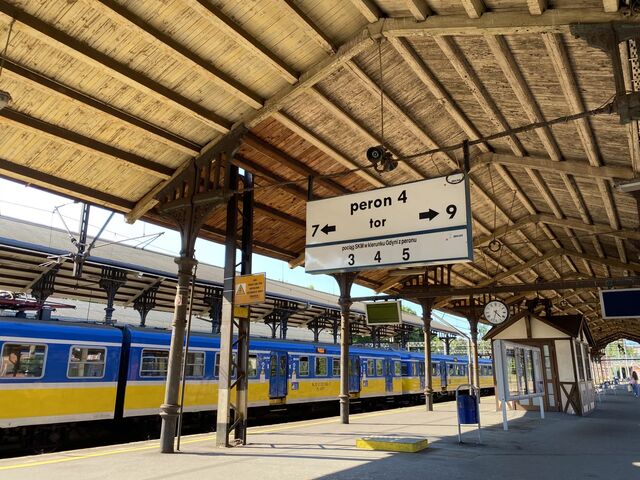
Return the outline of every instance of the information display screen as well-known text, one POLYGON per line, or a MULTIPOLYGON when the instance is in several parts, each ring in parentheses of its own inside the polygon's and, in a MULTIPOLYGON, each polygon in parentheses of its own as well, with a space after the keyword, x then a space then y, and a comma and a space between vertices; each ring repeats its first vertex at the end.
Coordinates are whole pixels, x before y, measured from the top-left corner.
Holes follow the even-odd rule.
POLYGON ((386 302, 370 303, 365 304, 366 316, 366 321, 368 325, 399 325, 402 321, 401 302, 397 301, 390 301, 386 302))

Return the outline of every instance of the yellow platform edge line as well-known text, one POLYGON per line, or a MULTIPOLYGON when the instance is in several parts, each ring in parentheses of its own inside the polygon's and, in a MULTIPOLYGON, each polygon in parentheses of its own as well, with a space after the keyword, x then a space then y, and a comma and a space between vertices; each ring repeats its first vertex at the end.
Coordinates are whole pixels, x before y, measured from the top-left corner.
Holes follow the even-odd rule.
POLYGON ((428 448, 428 439, 424 438, 406 438, 392 439, 364 437, 356 440, 356 448, 361 449, 383 451, 399 452, 414 453, 428 448))

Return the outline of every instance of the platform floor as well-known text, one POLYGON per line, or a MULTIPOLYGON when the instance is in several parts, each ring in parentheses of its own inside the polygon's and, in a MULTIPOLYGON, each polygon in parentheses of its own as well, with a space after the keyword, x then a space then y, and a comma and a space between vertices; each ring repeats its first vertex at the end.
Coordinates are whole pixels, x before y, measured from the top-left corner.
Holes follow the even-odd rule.
POLYGON ((543 421, 537 412, 510 412, 510 431, 504 432, 493 398, 482 398, 483 445, 476 445, 477 436, 473 428, 465 428, 462 445, 458 444, 454 402, 436 404, 434 413, 425 413, 424 406, 353 415, 351 425, 342 425, 334 418, 255 428, 250 429, 250 445, 231 449, 215 449, 212 435, 198 435, 183 438, 183 452, 175 455, 159 454, 157 441, 144 442, 4 460, 0 460, 0 480, 32 479, 65 480, 76 478, 85 480, 207 479, 275 480, 332 479, 421 479, 430 478, 451 480, 467 478, 490 479, 640 479, 640 400, 620 389, 617 395, 609 394, 592 415, 583 418, 550 412, 543 421), (355 449, 356 438, 367 435, 399 435, 426 436, 431 444, 428 449, 418 453, 393 453, 355 449))

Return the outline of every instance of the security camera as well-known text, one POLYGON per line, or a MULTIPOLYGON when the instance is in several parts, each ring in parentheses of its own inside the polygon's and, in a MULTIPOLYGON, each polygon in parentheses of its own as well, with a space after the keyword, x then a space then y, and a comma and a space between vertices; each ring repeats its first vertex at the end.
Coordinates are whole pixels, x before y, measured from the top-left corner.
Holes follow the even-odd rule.
POLYGON ((391 152, 382 145, 377 145, 379 146, 370 147, 366 153, 367 160, 373 164, 375 170, 379 173, 393 171, 397 166, 397 162, 393 158, 391 152))
POLYGON ((0 90, 0 110, 1 110, 10 105, 12 99, 11 95, 7 92, 2 90, 0 90))

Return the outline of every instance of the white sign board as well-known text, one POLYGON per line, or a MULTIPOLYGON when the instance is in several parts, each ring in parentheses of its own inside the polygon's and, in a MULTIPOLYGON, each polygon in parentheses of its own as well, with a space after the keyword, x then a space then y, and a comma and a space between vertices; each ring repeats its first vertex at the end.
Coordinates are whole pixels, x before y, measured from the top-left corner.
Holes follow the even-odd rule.
POLYGON ((308 273, 323 273, 368 270, 393 266, 409 266, 443 264, 473 261, 473 254, 468 181, 462 174, 458 174, 331 198, 307 202, 307 218, 305 268, 308 273))

